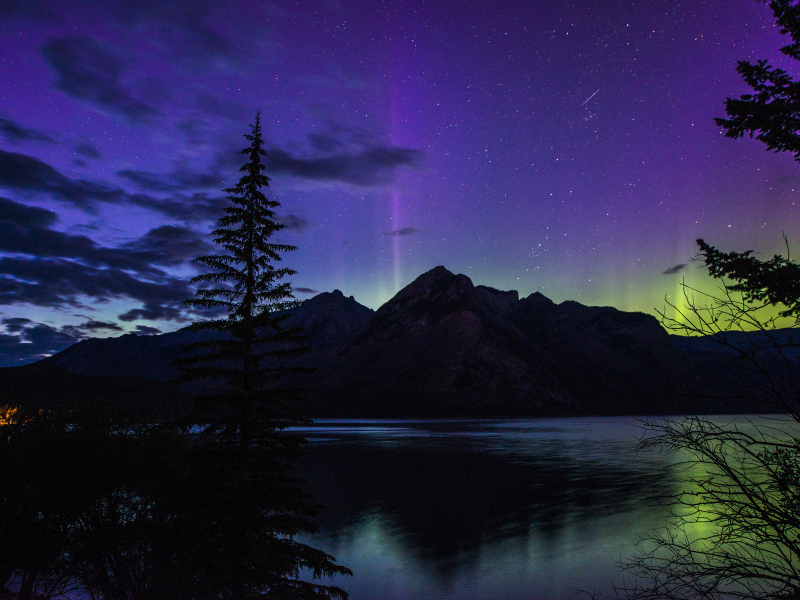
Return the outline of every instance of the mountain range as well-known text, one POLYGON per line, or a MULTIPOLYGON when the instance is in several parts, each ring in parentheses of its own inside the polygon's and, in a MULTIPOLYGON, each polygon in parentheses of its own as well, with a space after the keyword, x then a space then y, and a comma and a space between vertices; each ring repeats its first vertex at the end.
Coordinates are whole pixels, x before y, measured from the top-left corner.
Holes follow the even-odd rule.
MULTIPOLYGON (((454 274, 441 266, 425 272, 375 312, 337 290, 319 294, 292 312, 288 322, 303 326, 312 350, 301 361, 318 369, 301 382, 309 387, 307 413, 316 417, 483 417, 653 414, 672 414, 688 412, 737 412, 741 406, 708 402, 688 407, 680 387, 703 378, 687 354, 686 344, 676 344, 654 316, 568 301, 556 304, 538 292, 521 299, 516 291, 502 291, 472 283, 467 276, 454 274)), ((181 355, 182 346, 204 335, 182 330, 173 333, 84 340, 34 365, 0 369, 0 386, 11 370, 54 369, 95 382, 97 377, 125 378, 152 396, 156 384, 162 398, 179 372, 167 363, 181 355)), ((183 403, 187 394, 202 394, 215 386, 196 384, 182 386, 176 396, 183 403)))

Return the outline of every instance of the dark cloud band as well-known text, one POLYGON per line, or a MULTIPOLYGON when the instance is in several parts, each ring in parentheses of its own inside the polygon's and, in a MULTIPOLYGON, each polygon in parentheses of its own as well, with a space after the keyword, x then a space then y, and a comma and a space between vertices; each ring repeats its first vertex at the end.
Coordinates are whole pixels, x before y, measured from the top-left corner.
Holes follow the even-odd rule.
POLYGON ((294 214, 288 214, 288 215, 277 217, 276 221, 284 225, 287 230, 297 233, 304 233, 310 225, 308 221, 304 218, 294 214))
POLYGON ((75 152, 86 158, 93 159, 101 159, 102 156, 95 146, 89 142, 85 140, 75 144, 74 148, 75 152))
MULTIPOLYGON (((152 229, 144 235, 117 248, 102 247, 87 237, 49 229, 58 220, 53 212, 0 198, 0 252, 8 255, 0 258, 0 305, 26 304, 54 308, 78 307, 85 297, 97 302, 125 299, 142 303, 142 307, 128 311, 119 317, 124 321, 143 319, 184 321, 185 317, 181 302, 193 294, 187 280, 170 275, 169 269, 183 265, 195 257, 209 252, 211 246, 204 235, 186 227, 166 225, 152 229)), ((114 329, 115 325, 91 320, 86 331, 99 328, 114 329)))
POLYGON ((35 323, 27 319, 14 318, 16 319, 5 319, 1 322, 7 333, 0 333, 0 367, 17 366, 41 359, 53 354, 77 342, 80 338, 72 331, 53 327, 47 324, 35 323))
POLYGON ((15 144, 27 141, 46 142, 51 143, 55 141, 53 138, 35 129, 24 127, 15 122, 5 118, 0 118, 0 131, 9 143, 15 144))
POLYGON ((136 98, 120 81, 125 68, 123 61, 105 45, 92 38, 81 36, 69 36, 47 42, 42 49, 45 58, 55 70, 58 76, 57 87, 74 98, 91 103, 107 111, 125 116, 132 122, 148 121, 156 113, 155 109, 146 103, 136 98))
POLYGON ((128 196, 124 190, 82 180, 71 180, 46 163, 27 155, 0 150, 0 186, 24 192, 44 193, 85 210, 92 210, 97 202, 120 203, 128 196))
POLYGON ((34 229, 47 228, 55 224, 58 219, 57 215, 52 211, 37 207, 21 204, 8 199, 0 197, 0 227, 3 222, 15 224, 20 227, 34 229))
POLYGON ((133 170, 122 170, 117 173, 141 189, 158 192, 166 192, 190 188, 211 188, 218 189, 223 186, 224 180, 221 174, 195 173, 185 168, 178 168, 173 173, 162 174, 133 170))
POLYGON ((165 198, 142 193, 131 193, 121 188, 84 180, 70 179, 49 165, 28 155, 0 150, 0 187, 28 194, 45 194, 82 210, 95 211, 99 203, 137 206, 158 212, 167 216, 187 222, 196 222, 218 218, 226 202, 222 195, 211 195, 205 192, 195 192, 191 194, 176 192, 165 198))
MULTIPOLYGON (((0 334, 0 367, 4 367, 20 365, 44 358, 58 352, 88 336, 104 333, 114 333, 122 331, 121 327, 113 323, 89 320, 77 325, 68 325, 57 327, 34 322, 26 318, 7 318, 0 321, 6 332, 0 334)), ((149 330, 160 331, 151 327, 141 326, 136 330, 149 330)))
POLYGON ((661 273, 664 275, 668 275, 675 274, 681 271, 687 267, 687 265, 685 264, 678 264, 668 268, 661 273))
POLYGON ((413 235, 421 232, 413 227, 406 227, 400 229, 388 231, 383 232, 383 235, 397 237, 413 235))
POLYGON ((338 154, 317 158, 298 158, 279 148, 269 149, 265 161, 269 173, 285 173, 299 178, 324 181, 338 181, 363 186, 368 186, 392 181, 398 168, 418 165, 423 154, 416 150, 392 146, 390 147, 373 147, 356 154, 338 154))

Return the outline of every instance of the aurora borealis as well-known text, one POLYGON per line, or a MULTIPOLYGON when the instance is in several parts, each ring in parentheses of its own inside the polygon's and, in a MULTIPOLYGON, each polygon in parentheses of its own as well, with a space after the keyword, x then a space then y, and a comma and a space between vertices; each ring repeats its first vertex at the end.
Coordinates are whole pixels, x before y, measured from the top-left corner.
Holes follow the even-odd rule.
POLYGON ((422 272, 441 264, 482 284, 504 289, 652 313, 681 281, 707 286, 705 271, 691 260, 698 236, 725 250, 755 250, 761 257, 784 251, 782 233, 798 245, 800 167, 791 156, 769 153, 759 141, 726 139, 712 118, 724 116, 724 100, 748 92, 735 69, 737 61, 765 58, 795 74, 798 66, 777 51, 784 44, 767 5, 751 0, 472 2, 286 2, 183 0, 5 0, 0 13, 0 365, 24 364, 85 337, 175 330, 194 318, 179 302, 191 295, 192 257, 214 250, 208 235, 225 201, 221 190, 237 181, 244 135, 260 107, 268 150, 269 196, 281 202, 282 240, 299 247, 284 262, 299 272, 292 280, 300 298, 337 288, 375 309, 422 272))

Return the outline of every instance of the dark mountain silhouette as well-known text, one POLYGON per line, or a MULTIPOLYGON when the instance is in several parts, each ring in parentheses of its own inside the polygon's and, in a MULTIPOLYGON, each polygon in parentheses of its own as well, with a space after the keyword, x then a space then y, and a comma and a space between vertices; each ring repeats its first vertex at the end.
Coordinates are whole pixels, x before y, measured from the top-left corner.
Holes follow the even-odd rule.
MULTIPOLYGON (((225 335, 207 331, 195 333, 188 329, 157 335, 138 335, 131 333, 115 338, 94 338, 80 341, 53 356, 38 362, 52 364, 71 372, 86 375, 138 376, 166 382, 174 380, 180 375, 180 370, 169 365, 171 361, 183 356, 182 349, 188 343, 225 335)), ((301 324, 315 353, 323 354, 330 349, 338 347, 360 330, 373 315, 374 311, 356 302, 353 297, 347 298, 338 290, 332 292, 319 294, 297 309, 287 321, 287 325, 301 324)), ((192 393, 202 393, 202 384, 186 386, 192 393)))
POLYGON ((362 330, 319 364, 320 370, 313 379, 312 414, 351 416, 475 416, 645 413, 663 412, 669 399, 665 379, 680 358, 671 346, 668 336, 653 316, 608 308, 588 307, 570 301, 557 306, 539 293, 519 301, 517 291, 504 292, 483 286, 474 286, 468 277, 437 267, 416 279, 377 311, 362 330))
MULTIPOLYGON (((294 311, 288 322, 304 326, 313 350, 301 361, 319 369, 302 381, 309 386, 308 413, 314 416, 364 417, 667 414, 686 412, 686 407, 674 392, 679 382, 698 377, 683 349, 679 351, 654 316, 620 311, 610 307, 589 307, 570 300, 557 305, 538 292, 520 300, 516 291, 501 291, 473 284, 468 277, 437 267, 415 280, 375 312, 337 291, 319 294, 294 311)), ((167 382, 179 374, 168 362, 181 356, 181 347, 198 336, 187 330, 154 336, 125 335, 120 337, 84 340, 41 362, 78 374, 96 376, 135 376, 167 382)), ((185 392, 200 393, 219 385, 212 382, 182 388, 185 392)), ((710 412, 729 412, 725 406, 706 405, 698 408, 710 412)))

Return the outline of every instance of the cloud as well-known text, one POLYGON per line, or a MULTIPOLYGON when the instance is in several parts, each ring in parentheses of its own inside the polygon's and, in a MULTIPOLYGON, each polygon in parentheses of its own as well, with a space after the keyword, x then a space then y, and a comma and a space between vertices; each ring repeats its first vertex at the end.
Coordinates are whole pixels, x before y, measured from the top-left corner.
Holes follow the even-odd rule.
POLYGON ((31 255, 40 258, 61 258, 78 260, 89 265, 126 270, 148 275, 161 274, 161 267, 176 266, 201 254, 207 254, 211 247, 205 236, 186 227, 167 225, 154 228, 143 236, 116 248, 103 248, 86 236, 55 231, 48 228, 57 220, 56 214, 37 207, 31 207, 0 197, 0 252, 31 255))
POLYGON ((126 322, 131 322, 139 320, 170 320, 180 322, 185 322, 189 320, 185 317, 180 309, 175 306, 158 303, 145 303, 145 307, 130 310, 117 316, 120 320, 126 322))
POLYGON ((121 170, 116 173, 141 189, 152 191, 164 192, 192 188, 212 188, 219 189, 224 185, 224 180, 221 174, 198 173, 190 170, 184 166, 180 166, 171 173, 163 174, 133 170, 121 170))
MULTIPOLYGON (((50 308, 72 308, 82 305, 83 298, 90 298, 95 302, 108 302, 115 299, 124 299, 141 302, 143 318, 183 321, 187 320, 181 308, 181 302, 192 295, 186 280, 152 269, 147 280, 118 268, 82 264, 75 261, 59 258, 1 257, 0 262, 0 305, 30 304, 50 308)), ((125 314, 139 314, 129 311, 125 314)))
POLYGON ((50 308, 78 307, 85 297, 100 303, 122 298, 139 302, 143 305, 122 314, 121 320, 130 321, 144 318, 183 321, 187 319, 180 303, 193 294, 187 280, 170 275, 169 269, 177 267, 200 255, 208 254, 212 247, 205 235, 186 227, 165 225, 152 229, 142 236, 115 248, 104 247, 85 236, 56 231, 48 228, 58 220, 55 214, 40 208, 28 206, 0 197, 0 251, 12 256, 0 257, 0 305, 30 304, 50 308))
POLYGON ((304 294, 318 294, 321 293, 317 290, 311 288, 301 287, 295 287, 292 291, 304 294))
POLYGON ((262 69, 272 61, 281 59, 283 51, 277 36, 272 33, 277 24, 276 19, 288 16, 286 11, 268 2, 245 3, 247 7, 220 3, 214 0, 170 0, 166 2, 153 2, 149 0, 83 0, 80 8, 90 4, 97 19, 116 21, 126 31, 133 32, 133 44, 144 36, 152 36, 154 31, 158 31, 159 45, 170 61, 182 61, 191 75, 206 76, 214 67, 228 74, 235 72, 240 73, 257 63, 262 69))
POLYGON ((48 41, 41 49, 45 58, 55 70, 58 76, 57 87, 72 97, 95 105, 109 112, 125 116, 132 122, 145 122, 156 114, 156 110, 146 103, 134 97, 121 81, 125 68, 123 61, 107 46, 92 38, 84 36, 69 36, 48 41))
MULTIPOLYGON (((96 40, 83 36, 64 38, 69 44, 68 52, 58 48, 55 58, 66 56, 72 58, 75 65, 59 64, 56 70, 75 89, 65 91, 75 96, 137 120, 141 113, 152 113, 154 109, 126 88, 120 67, 125 56, 142 54, 142 40, 152 41, 155 34, 159 41, 149 50, 163 53, 162 65, 169 69, 169 62, 180 61, 183 73, 202 77, 215 67, 229 74, 254 66, 281 60, 283 51, 278 36, 271 32, 277 29, 277 19, 289 16, 286 11, 268 2, 247 3, 246 10, 240 10, 212 0, 171 0, 167 2, 153 2, 149 0, 83 0, 77 3, 34 0, 1 0, 0 17, 32 17, 53 22, 61 19, 53 10, 70 17, 77 9, 86 21, 104 24, 103 31, 114 36, 113 43, 121 45, 121 52, 115 52, 96 40), (100 53, 92 52, 99 47, 100 53)), ((52 63, 54 57, 45 55, 52 63)), ((69 63, 63 57, 61 63, 69 63)))
POLYGON ((66 325, 59 328, 41 323, 37 323, 25 318, 7 318, 0 320, 0 324, 5 328, 6 333, 0 333, 0 367, 17 366, 39 360, 56 353, 83 339, 99 332, 119 332, 124 330, 116 324, 92 320, 76 325, 66 325))
POLYGON ((209 141, 213 127, 208 121, 198 118, 185 118, 176 123, 176 129, 184 135, 187 142, 195 146, 207 143, 209 141))
POLYGON ((123 328, 114 323, 99 321, 91 319, 77 325, 65 325, 60 328, 60 331, 78 339, 82 339, 96 335, 99 332, 124 332, 123 328))
MULTIPOLYGON (((274 145, 266 148, 267 156, 262 159, 269 176, 284 174, 305 180, 339 182, 364 186, 372 186, 394 181, 400 168, 420 166, 424 156, 420 150, 384 144, 377 140, 370 131, 349 128, 329 122, 329 133, 313 133, 308 136, 309 152, 304 155, 290 152, 274 145)), ((240 169, 243 159, 238 149, 231 147, 216 154, 214 162, 216 168, 225 173, 232 169, 240 169)))
POLYGON ((6 318, 1 321, 7 331, 11 333, 18 333, 23 331, 34 323, 30 319, 17 317, 15 318, 6 318))
POLYGON ((276 217, 275 221, 286 226, 287 230, 297 233, 304 233, 310 225, 306 219, 300 216, 293 214, 288 214, 288 215, 276 217))
POLYGON ((102 250, 90 239, 84 236, 75 236, 39 227, 25 227, 13 222, 5 220, 0 222, 0 251, 9 253, 35 255, 41 257, 54 257, 79 258, 95 264, 105 262, 101 256, 102 250))
POLYGON ((412 227, 407 227, 395 230, 382 232, 384 236, 395 236, 395 237, 412 235, 415 234, 420 233, 420 231, 412 227))
POLYGON ((8 119, 0 117, 0 130, 8 142, 14 144, 25 141, 54 142, 55 140, 51 137, 34 129, 24 127, 8 119))
POLYGON ((7 18, 15 18, 19 17, 36 19, 44 21, 56 21, 60 19, 48 8, 44 6, 44 3, 37 0, 3 0, 0 4, 0 19, 7 18))
POLYGON ((94 320, 90 320, 78 326, 73 326, 74 330, 82 332, 82 333, 99 331, 103 330, 108 331, 124 331, 121 327, 113 323, 94 320))
POLYGON ((142 325, 137 325, 136 329, 136 333, 140 335, 156 335, 162 333, 160 329, 153 327, 142 325))
POLYGON ((5 327, 7 334, 0 333, 0 367, 18 366, 39 360, 60 351, 80 340, 73 333, 41 323, 35 323, 27 319, 14 318, 0 321, 5 327))
POLYGON ((362 78, 351 71, 343 68, 331 61, 324 61, 325 74, 319 74, 304 78, 304 82, 311 86, 317 87, 340 88, 347 88, 365 92, 374 92, 380 90, 380 83, 376 80, 370 80, 362 78))
POLYGON ((74 147, 75 152, 87 158, 92 159, 99 159, 103 157, 98 150, 89 142, 85 140, 77 143, 74 147))
POLYGON ((24 192, 48 193, 58 199, 85 210, 93 210, 96 202, 120 203, 128 197, 127 193, 121 189, 83 180, 71 180, 49 165, 31 156, 0 150, 0 186, 24 192))
POLYGON ((57 222, 58 218, 56 214, 52 211, 37 207, 24 205, 13 201, 6 198, 0 197, 0 223, 4 222, 12 223, 24 228, 48 228, 57 222))
MULTIPOLYGON (((173 277, 157 267, 177 264, 210 246, 197 231, 175 226, 161 226, 118 248, 103 248, 83 236, 75 236, 46 229, 58 219, 51 212, 0 198, 0 250, 28 256, 0 256, 0 306, 24 304, 57 309, 83 307, 86 298, 101 304, 117 299, 138 301, 143 305, 118 315, 120 322, 131 322, 143 319, 188 322, 182 301, 194 294, 186 279, 173 277), (14 228, 14 236, 1 228, 14 228), (24 238, 33 234, 34 240, 24 238)), ((118 323, 88 319, 79 325, 66 325, 58 328, 19 317, 10 317, 0 321, 6 333, 0 329, 0 367, 26 364, 53 354, 85 338, 101 333, 125 331, 118 323)), ((137 324, 136 333, 149 335, 161 333, 160 329, 147 325, 137 324)), ((203 311, 204 316, 216 316, 216 311, 203 311)))
POLYGON ((685 264, 678 264, 668 268, 661 273, 664 275, 668 275, 675 274, 681 271, 688 266, 685 264))
POLYGON ((393 181, 398 167, 415 166, 421 161, 422 153, 416 150, 394 146, 385 147, 375 146, 356 153, 341 153, 320 157, 302 158, 293 156, 278 147, 267 150, 268 155, 264 161, 268 173, 283 173, 304 179, 327 181, 337 181, 364 186, 368 186, 393 181))
MULTIPOLYGON (((206 26, 205 22, 215 22, 210 16, 223 12, 217 4, 211 0, 172 0, 168 2, 153 3, 147 0, 105 0, 106 9, 122 24, 128 27, 139 25, 151 27, 155 24, 161 25, 168 33, 172 43, 170 50, 177 50, 183 55, 204 63, 224 57, 229 59, 235 56, 238 50, 228 39, 206 26)), ((232 12, 226 11, 229 17, 232 12)))
POLYGON ((216 220, 224 214, 223 209, 229 204, 225 196, 212 196, 205 192, 196 192, 190 195, 178 193, 174 193, 166 198, 157 198, 143 194, 131 195, 127 200, 132 204, 161 213, 169 217, 189 223, 195 223, 208 220, 216 220))
POLYGON ((0 150, 0 185, 16 189, 26 190, 30 189, 39 190, 43 189, 50 190, 67 185, 68 179, 50 166, 35 158, 26 155, 0 150))
POLYGON ((309 141, 314 149, 325 152, 332 152, 337 150, 343 146, 342 142, 331 135, 312 133, 308 135, 309 141))
POLYGON ((250 105, 245 105, 234 101, 229 98, 205 92, 201 92, 196 95, 195 101, 197 106, 203 113, 216 120, 224 118, 234 122, 239 123, 246 119, 252 119, 256 109, 250 105))
POLYGON ((202 235, 195 231, 185 227, 170 225, 165 225, 152 229, 143 236, 122 246, 122 250, 130 252, 134 256, 150 264, 173 266, 195 258, 199 256, 215 252, 216 248, 207 240, 211 237, 202 235))
POLYGON ((68 178, 49 165, 31 156, 0 150, 0 186, 24 193, 47 194, 59 200, 86 211, 95 211, 98 203, 139 206, 187 222, 195 222, 219 218, 227 201, 223 196, 212 196, 205 192, 196 192, 189 194, 174 192, 167 197, 157 197, 142 193, 132 193, 120 188, 89 181, 68 178))

